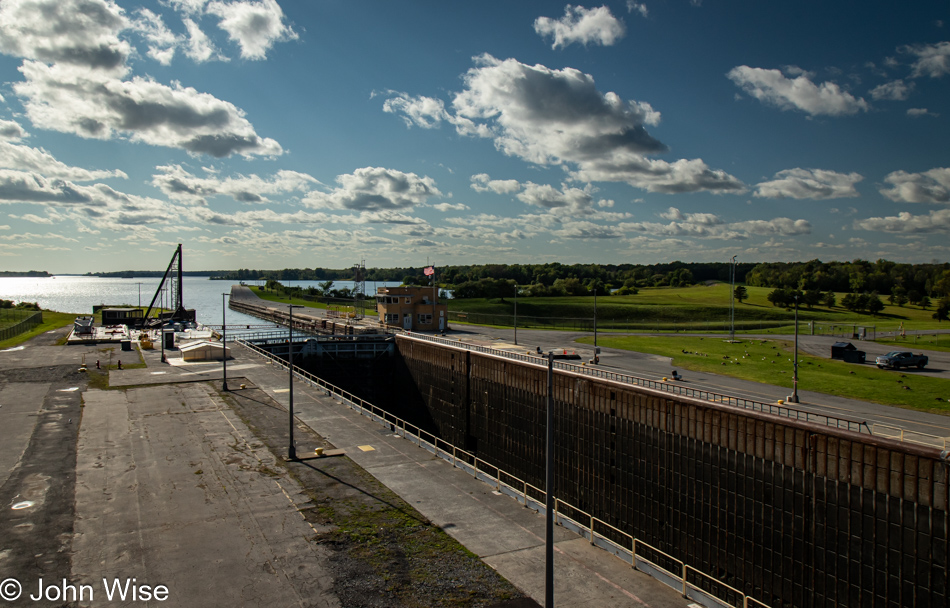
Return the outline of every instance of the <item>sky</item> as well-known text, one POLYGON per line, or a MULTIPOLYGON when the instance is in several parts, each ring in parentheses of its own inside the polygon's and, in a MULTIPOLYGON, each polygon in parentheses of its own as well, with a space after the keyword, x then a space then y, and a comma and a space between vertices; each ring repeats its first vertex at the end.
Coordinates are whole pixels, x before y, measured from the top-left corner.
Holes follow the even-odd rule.
POLYGON ((221 0, 3 0, 0 4, 0 270, 45 270, 55 273, 163 269, 182 242, 185 270, 311 268, 380 267, 498 263, 626 263, 830 260, 947 261, 950 215, 950 3, 920 2, 653 0, 598 3, 315 0, 293 2, 221 0))

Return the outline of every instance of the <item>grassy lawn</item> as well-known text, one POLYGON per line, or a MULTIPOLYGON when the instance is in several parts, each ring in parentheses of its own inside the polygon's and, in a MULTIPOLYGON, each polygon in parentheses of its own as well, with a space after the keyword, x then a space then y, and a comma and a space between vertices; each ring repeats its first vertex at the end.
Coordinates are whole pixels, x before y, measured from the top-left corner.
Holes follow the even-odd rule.
MULTIPOLYGON (((600 346, 654 354, 673 358, 672 368, 713 373, 785 387, 791 392, 793 369, 793 346, 790 342, 767 339, 746 340, 735 344, 716 338, 654 336, 602 337, 597 341, 600 346)), ((880 370, 872 365, 858 365, 818 358, 799 352, 799 389, 950 415, 950 382, 943 379, 920 376, 914 372, 880 370)), ((592 344, 592 338, 583 338, 580 342, 592 344)))
POLYGON ((891 345, 895 347, 895 350, 931 350, 947 352, 950 351, 950 334, 922 333, 920 335, 910 334, 904 337, 888 338, 880 338, 874 341, 883 345, 891 345))
POLYGON ((251 290, 262 299, 283 304, 289 304, 306 306, 311 308, 326 309, 328 304, 316 301, 307 300, 300 298, 291 298, 280 293, 257 286, 250 286, 251 290))
POLYGON ((0 349, 4 349, 14 347, 36 336, 51 330, 71 325, 77 316, 81 316, 77 313, 64 313, 52 311, 43 311, 43 322, 31 330, 9 339, 0 342, 0 349))
MULTIPOLYGON (((629 296, 602 296, 597 299, 598 327, 654 331, 727 331, 730 314, 730 285, 723 283, 679 288, 643 288, 638 294, 629 296)), ((890 306, 885 303, 885 309, 877 315, 850 312, 839 306, 832 308, 818 306, 811 309, 800 307, 799 318, 802 323, 814 322, 819 331, 828 331, 831 325, 867 327, 876 326, 879 332, 896 330, 902 322, 906 330, 950 328, 950 324, 940 323, 932 319, 933 309, 923 310, 915 306, 890 306)), ((749 298, 741 303, 735 302, 735 326, 738 332, 790 333, 793 329, 794 311, 772 306, 766 299, 772 288, 747 287, 749 298)), ((594 314, 593 297, 561 297, 531 298, 523 297, 518 300, 519 328, 540 326, 531 317, 591 320, 594 314)), ((467 318, 452 321, 508 327, 513 326, 514 299, 464 299, 447 301, 450 311, 470 313, 467 318)), ((553 328, 584 329, 583 325, 564 320, 553 328)), ((845 294, 836 294, 839 302, 845 294)))

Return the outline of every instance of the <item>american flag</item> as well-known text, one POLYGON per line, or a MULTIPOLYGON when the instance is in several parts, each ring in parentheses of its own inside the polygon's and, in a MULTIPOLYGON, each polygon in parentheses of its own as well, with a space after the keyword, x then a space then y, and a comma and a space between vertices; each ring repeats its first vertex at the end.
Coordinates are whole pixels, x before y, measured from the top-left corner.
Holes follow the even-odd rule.
POLYGON ((430 276, 434 275, 435 271, 433 266, 430 266, 425 268, 423 272, 425 276, 430 276))

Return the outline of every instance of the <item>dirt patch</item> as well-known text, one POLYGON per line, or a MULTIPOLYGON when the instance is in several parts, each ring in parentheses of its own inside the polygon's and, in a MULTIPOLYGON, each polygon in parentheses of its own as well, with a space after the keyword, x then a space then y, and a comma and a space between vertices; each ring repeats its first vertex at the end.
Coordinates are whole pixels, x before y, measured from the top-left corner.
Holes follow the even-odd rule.
MULTIPOLYGON (((536 603, 347 457, 336 457, 282 463, 309 495, 313 505, 301 511, 316 531, 315 540, 333 551, 329 564, 335 579, 333 590, 343 606, 357 608, 435 607, 466 606, 493 608, 537 608, 536 603)), ((222 394, 257 437, 278 457, 287 451, 287 412, 262 391, 249 384, 247 389, 222 394)), ((313 447, 333 448, 331 444, 308 428, 298 424, 296 434, 298 454, 312 453, 313 447)))

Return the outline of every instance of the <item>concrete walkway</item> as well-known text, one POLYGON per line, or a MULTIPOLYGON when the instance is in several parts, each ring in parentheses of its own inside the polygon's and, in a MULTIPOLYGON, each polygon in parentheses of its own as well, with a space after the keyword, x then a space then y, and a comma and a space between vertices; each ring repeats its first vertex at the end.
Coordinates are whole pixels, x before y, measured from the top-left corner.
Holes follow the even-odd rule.
MULTIPOLYGON (((295 409, 298 419, 336 447, 432 521, 540 604, 544 599, 544 518, 424 450, 319 391, 297 380, 294 393, 295 409)), ((681 608, 691 603, 675 591, 561 527, 556 527, 555 594, 557 606, 588 606, 681 608)), ((239 346, 234 345, 228 367, 229 387, 238 391, 240 383, 250 382, 286 408, 289 398, 287 371, 269 363, 239 346)), ((149 368, 111 372, 112 385, 137 385, 158 382, 204 381, 221 378, 221 364, 172 365, 159 363, 157 353, 145 353, 149 368)), ((304 456, 314 447, 297 444, 298 455, 304 456)))

